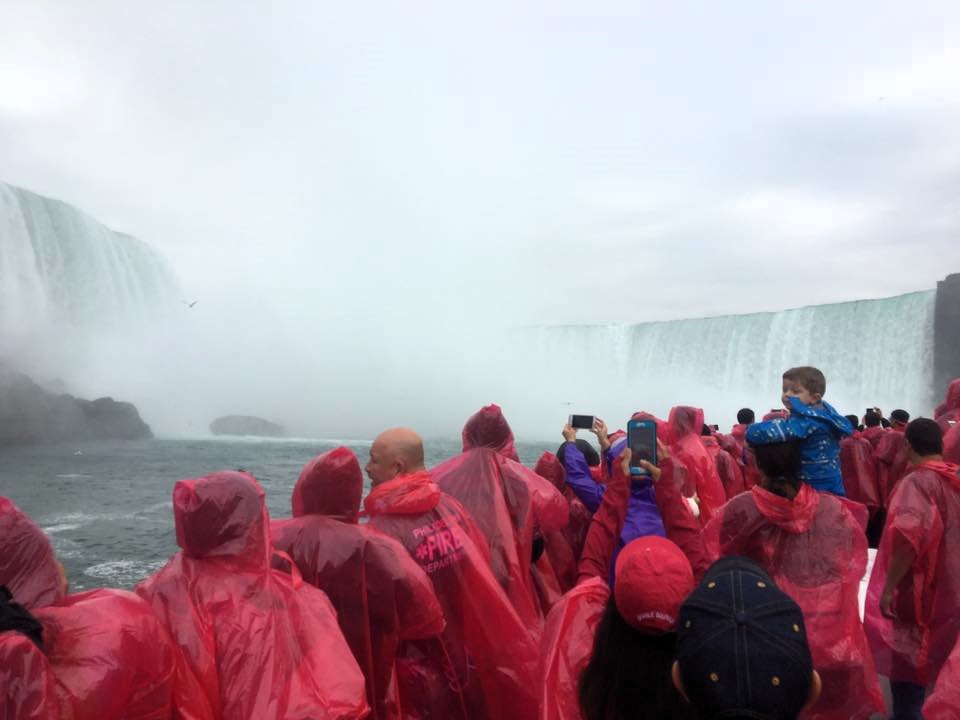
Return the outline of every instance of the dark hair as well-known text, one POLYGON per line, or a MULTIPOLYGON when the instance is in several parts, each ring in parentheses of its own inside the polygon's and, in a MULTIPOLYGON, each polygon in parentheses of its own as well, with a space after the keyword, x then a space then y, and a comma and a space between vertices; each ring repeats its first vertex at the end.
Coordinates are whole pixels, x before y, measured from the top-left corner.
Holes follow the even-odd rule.
POLYGON ((890 414, 890 420, 906 424, 910 421, 910 415, 907 411, 900 409, 894 409, 890 414))
POLYGON ((786 498, 792 498, 797 494, 800 485, 799 474, 801 466, 801 458, 800 445, 797 441, 752 446, 757 465, 765 480, 763 486, 771 492, 786 498))
POLYGON ((713 435, 711 427, 704 423, 701 429, 701 436, 708 436, 713 435))
POLYGON ((889 429, 891 426, 891 424, 889 420, 885 418, 881 418, 881 424, 883 428, 889 429))
POLYGON ((873 410, 868 410, 864 416, 864 425, 867 427, 875 427, 881 425, 882 419, 881 415, 873 410))
POLYGON ((737 414, 737 422, 740 424, 749 425, 755 422, 755 412, 750 408, 741 408, 737 414))
POLYGON ((821 371, 815 367, 803 366, 789 369, 783 373, 783 379, 796 382, 810 393, 823 395, 826 391, 826 381, 825 377, 821 371))
POLYGON ((908 424, 905 432, 906 440, 917 455, 923 456, 940 455, 943 451, 943 445, 942 432, 939 426, 935 421, 925 418, 918 418, 908 424))
POLYGON ((42 652, 43 648, 43 627, 27 609, 14 601, 11 591, 5 586, 0 586, 0 634, 7 632, 18 632, 28 637, 42 652))
POLYGON ((680 720, 692 720, 697 716, 673 685, 671 671, 675 656, 676 633, 644 634, 627 624, 617 610, 612 592, 596 631, 591 658, 579 678, 578 691, 581 712, 585 720, 660 720, 665 717, 680 720))
POLYGON ((859 418, 855 415, 849 414, 844 416, 855 430, 859 425, 859 418))
MULTIPOLYGON (((576 446, 583 454, 588 466, 593 467, 600 465, 600 457, 596 449, 586 440, 578 438, 575 442, 576 446)), ((566 443, 560 446, 555 454, 562 464, 564 463, 566 443)))

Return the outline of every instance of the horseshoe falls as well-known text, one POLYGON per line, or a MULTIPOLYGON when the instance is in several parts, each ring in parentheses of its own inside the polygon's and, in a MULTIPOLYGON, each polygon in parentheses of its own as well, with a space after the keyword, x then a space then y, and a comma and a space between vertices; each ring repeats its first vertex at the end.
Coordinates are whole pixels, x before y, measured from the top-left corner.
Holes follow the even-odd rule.
POLYGON ((130 236, 115 232, 68 204, 0 182, 0 362, 42 377, 68 379, 71 368, 82 364, 87 351, 109 341, 130 342, 153 329, 179 302, 180 294, 176 278, 161 257, 146 244, 130 236))
POLYGON ((579 412, 608 412, 622 419, 640 408, 664 415, 673 404, 691 404, 706 408, 708 421, 725 429, 734 422, 737 408, 751 406, 760 414, 780 406, 781 372, 796 365, 813 365, 824 371, 828 382, 825 399, 842 413, 862 415, 867 406, 878 406, 887 412, 900 406, 915 415, 929 413, 933 403, 934 327, 935 289, 882 299, 829 304, 772 312, 625 325, 544 327, 528 329, 534 361, 530 377, 536 377, 537 394, 543 393, 579 412))

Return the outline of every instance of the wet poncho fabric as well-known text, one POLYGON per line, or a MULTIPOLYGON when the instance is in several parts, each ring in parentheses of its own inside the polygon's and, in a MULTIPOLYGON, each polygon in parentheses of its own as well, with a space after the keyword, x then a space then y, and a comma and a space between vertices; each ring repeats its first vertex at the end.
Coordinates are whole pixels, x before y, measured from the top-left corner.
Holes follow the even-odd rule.
POLYGON ((943 438, 943 455, 944 461, 955 464, 960 464, 960 423, 951 427, 946 433, 943 438))
POLYGON ((227 471, 177 483, 172 494, 177 542, 181 549, 163 568, 137 586, 136 592, 148 601, 177 644, 216 717, 256 720, 315 718, 362 718, 368 714, 363 676, 337 623, 336 614, 325 594, 294 575, 271 569, 269 522, 262 489, 251 474, 227 471))
POLYGON ((519 463, 490 448, 480 447, 465 452, 433 468, 431 474, 440 489, 460 502, 475 521, 488 543, 492 570, 523 622, 530 628, 538 627, 542 621, 540 605, 531 574, 531 560, 534 534, 558 531, 567 525, 569 514, 569 503, 551 483, 519 463))
POLYGON ((340 627, 366 679, 367 697, 373 720, 425 719, 423 698, 417 696, 415 687, 401 686, 405 680, 442 667, 442 658, 403 657, 403 641, 439 638, 444 628, 443 613, 428 577, 399 542, 370 528, 336 518, 357 518, 363 482, 360 466, 351 450, 340 447, 318 456, 303 469, 291 496, 295 518, 271 521, 271 537, 274 547, 290 556, 306 582, 324 591, 335 608, 340 627))
POLYGON ((879 672, 895 681, 911 682, 923 685, 933 682, 960 634, 960 554, 956 550, 960 545, 960 480, 956 475, 957 466, 940 462, 923 462, 900 482, 891 499, 884 532, 869 583, 864 622, 879 672), (894 590, 894 609, 898 619, 890 620, 880 615, 879 606, 895 542, 907 544, 916 555, 912 567, 894 590))
POLYGON ((399 541, 430 578, 446 619, 442 645, 449 658, 442 684, 433 695, 440 707, 433 717, 518 720, 535 717, 537 700, 536 684, 537 648, 536 635, 523 623, 490 569, 488 549, 483 535, 460 503, 441 491, 427 470, 397 477, 373 488, 363 502, 371 527, 399 541))
POLYGON ((847 497, 868 507, 871 511, 875 511, 883 506, 879 488, 877 473, 877 463, 871 443, 859 435, 843 438, 840 443, 840 459, 844 485, 847 497))
POLYGON ((215 716, 176 646, 147 603, 131 592, 101 589, 67 596, 58 604, 36 610, 35 615, 44 626, 44 652, 56 682, 57 701, 65 715, 75 720, 146 720, 174 717, 190 720, 211 719, 215 716))
POLYGON ((38 526, 9 499, 0 496, 0 585, 8 587, 13 596, 14 601, 29 610, 58 602, 64 596, 58 564, 48 537, 38 526))
POLYGON ((960 711, 960 642, 955 647, 941 670, 933 690, 924 704, 922 713, 925 720, 956 720, 960 711))
POLYGON ((577 566, 590 523, 592 513, 586 508, 566 482, 563 465, 553 453, 544 452, 538 460, 534 469, 536 473, 548 480, 561 492, 568 503, 569 511, 569 519, 567 525, 559 530, 543 533, 546 553, 556 574, 562 592, 566 592, 574 586, 576 579, 577 566))
POLYGON ((2 632, 0 636, 0 720, 61 720, 65 715, 60 708, 53 672, 43 652, 26 636, 17 632, 2 632))
POLYGON ((701 441, 707 449, 714 461, 715 466, 724 488, 727 500, 733 497, 745 490, 743 471, 731 455, 721 448, 719 440, 712 436, 701 436, 701 441))
POLYGON ((839 455, 839 444, 841 439, 852 434, 853 429, 849 421, 825 401, 822 408, 805 405, 796 398, 790 397, 791 412, 786 419, 775 419, 751 425, 745 434, 748 444, 759 445, 792 441, 801 441, 801 464, 800 479, 818 490, 840 495, 845 495, 839 455))
POLYGON ((944 402, 935 408, 934 418, 941 427, 942 432, 946 433, 950 426, 950 421, 960 423, 960 378, 956 378, 949 384, 944 402))
POLYGON ((898 429, 892 429, 885 432, 879 439, 875 447, 874 455, 876 462, 878 488, 883 506, 887 507, 897 485, 911 470, 909 459, 909 449, 906 442, 904 430, 898 429))
POLYGON ((519 462, 519 457, 516 450, 514 437, 512 431, 499 406, 494 404, 484 407, 468 419, 462 431, 463 451, 484 447, 489 448, 510 459, 519 462))
POLYGON ((867 718, 884 707, 873 662, 859 617, 858 588, 867 564, 867 545, 863 530, 842 499, 817 492, 802 483, 798 495, 792 500, 778 496, 758 486, 730 501, 723 510, 704 530, 704 541, 712 559, 730 555, 745 556, 755 561, 769 572, 780 588, 796 601, 803 611, 814 664, 824 683, 819 702, 804 716, 813 720, 847 720, 851 718, 867 718))
POLYGON ((696 495, 699 503, 701 524, 705 525, 719 510, 727 500, 727 495, 717 469, 713 458, 701 440, 700 433, 703 426, 704 414, 702 409, 686 406, 678 406, 671 409, 668 422, 672 430, 673 443, 670 447, 671 455, 687 468, 688 485, 683 489, 684 495, 691 497, 696 495))

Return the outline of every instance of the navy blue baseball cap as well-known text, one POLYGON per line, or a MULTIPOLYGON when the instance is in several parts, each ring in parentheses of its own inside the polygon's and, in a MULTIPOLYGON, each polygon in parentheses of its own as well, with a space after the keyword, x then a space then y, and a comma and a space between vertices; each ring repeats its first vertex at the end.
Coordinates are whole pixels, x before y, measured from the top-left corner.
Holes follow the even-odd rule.
POLYGON ((752 718, 758 720, 794 720, 810 696, 813 666, 802 613, 797 603, 777 587, 767 572, 751 560, 741 557, 725 557, 713 564, 680 608, 676 654, 684 692, 703 720, 730 718, 752 718))

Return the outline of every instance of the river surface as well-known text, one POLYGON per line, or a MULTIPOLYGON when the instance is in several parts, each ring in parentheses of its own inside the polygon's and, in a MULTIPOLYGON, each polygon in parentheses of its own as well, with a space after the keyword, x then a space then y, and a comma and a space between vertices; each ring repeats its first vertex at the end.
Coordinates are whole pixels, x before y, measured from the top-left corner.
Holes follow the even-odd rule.
MULTIPOLYGON (((140 442, 117 442, 45 447, 0 448, 0 495, 10 498, 42 527, 51 539, 58 556, 66 568, 72 591, 101 587, 130 587, 161 567, 177 551, 170 494, 176 481, 224 469, 243 469, 252 473, 264 488, 271 517, 289 517, 291 491, 302 467, 313 457, 342 443, 357 452, 362 467, 366 463, 370 442, 359 440, 312 440, 218 439, 188 440, 159 439, 140 442)), ((459 440, 429 440, 424 443, 429 467, 460 452, 459 440)), ((560 440, 555 445, 517 443, 522 462, 531 466, 545 449, 555 450, 560 440)))

